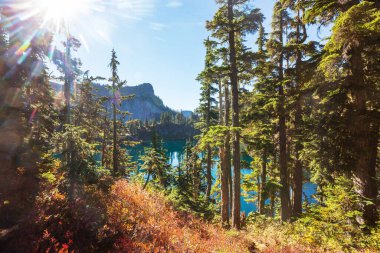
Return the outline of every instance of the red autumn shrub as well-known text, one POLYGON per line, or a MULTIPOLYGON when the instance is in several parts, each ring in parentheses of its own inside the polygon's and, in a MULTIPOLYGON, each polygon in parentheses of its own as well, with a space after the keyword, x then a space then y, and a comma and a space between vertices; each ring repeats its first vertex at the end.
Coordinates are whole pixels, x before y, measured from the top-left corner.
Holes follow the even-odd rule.
MULTIPOLYGON (((98 237, 99 232, 103 227, 106 221, 105 217, 106 209, 104 205, 106 193, 100 190, 95 186, 76 184, 75 192, 70 200, 63 183, 64 175, 57 173, 54 180, 48 181, 41 184, 41 189, 36 201, 35 216, 35 236, 33 248, 35 252, 99 252, 102 248, 105 253, 103 238, 98 237)), ((105 247, 112 247, 106 245, 105 247)))
POLYGON ((70 201, 65 190, 58 181, 47 183, 42 186, 35 207, 35 214, 18 238, 30 236, 30 244, 13 252, 48 252, 53 253, 58 252, 62 253, 101 252, 128 252, 137 253, 142 252, 199 252, 203 253, 210 252, 252 252, 249 248, 254 248, 252 243, 248 242, 244 233, 227 231, 215 225, 207 223, 189 214, 176 211, 162 193, 142 189, 140 185, 129 183, 125 180, 120 180, 113 185, 108 193, 95 186, 89 186, 77 185, 74 198, 70 201))
POLYGON ((233 236, 221 228, 211 224, 208 224, 190 215, 182 213, 176 212, 161 193, 145 191, 139 185, 128 183, 125 179, 115 183, 111 190, 107 203, 108 227, 108 232, 119 236, 114 245, 112 252, 249 252, 249 248, 253 247, 239 235, 233 236))

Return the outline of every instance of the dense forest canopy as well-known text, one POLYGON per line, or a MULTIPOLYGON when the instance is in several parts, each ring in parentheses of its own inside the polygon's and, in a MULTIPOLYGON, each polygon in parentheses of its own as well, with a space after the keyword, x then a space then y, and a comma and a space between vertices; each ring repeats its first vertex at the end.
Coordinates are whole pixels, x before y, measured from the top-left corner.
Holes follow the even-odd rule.
POLYGON ((125 109, 129 103, 139 107, 135 94, 125 93, 127 82, 120 77, 120 65, 129 60, 119 58, 115 49, 110 48, 109 61, 103 64, 110 76, 102 77, 82 69, 82 61, 77 56, 82 47, 80 40, 70 33, 69 24, 73 26, 83 10, 96 8, 99 3, 88 0, 67 1, 25 0, 7 0, 0 3, 0 252, 354 252, 380 252, 380 148, 379 144, 380 104, 380 2, 375 0, 275 0, 271 17, 265 17, 255 0, 216 0, 217 9, 212 18, 204 22, 208 35, 204 40, 205 53, 204 68, 195 79, 200 83, 200 99, 198 108, 192 113, 176 112, 166 107, 154 94, 150 97, 160 110, 152 118, 138 119, 125 109), (186 140, 179 163, 174 165, 164 145, 167 140, 186 140), (242 199, 255 206, 255 211, 246 214, 242 208, 242 199), (131 152, 138 145, 144 150, 138 160, 132 157, 131 152), (330 35, 324 41, 315 35, 316 29, 330 35), (305 186, 310 184, 315 190, 311 196, 306 195, 305 186), (58 93, 51 83, 62 83, 63 89, 58 93), (271 20, 271 28, 264 25, 264 19, 271 20), (60 46, 56 45, 57 38, 64 40, 60 46))

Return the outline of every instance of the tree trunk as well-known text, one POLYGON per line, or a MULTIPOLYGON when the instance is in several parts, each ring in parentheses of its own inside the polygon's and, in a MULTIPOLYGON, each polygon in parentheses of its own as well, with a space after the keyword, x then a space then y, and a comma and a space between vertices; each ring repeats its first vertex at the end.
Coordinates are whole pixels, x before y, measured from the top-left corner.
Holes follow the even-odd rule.
POLYGON ((149 182, 151 173, 149 171, 147 177, 147 178, 143 187, 143 191, 147 186, 148 182, 149 182))
POLYGON ((256 211, 260 213, 260 208, 262 196, 262 186, 261 182, 260 175, 257 175, 256 178, 257 183, 258 187, 257 194, 256 211))
MULTIPOLYGON (((229 218, 232 218, 232 214, 233 192, 232 173, 231 156, 231 132, 229 131, 227 132, 226 141, 226 146, 225 150, 226 154, 226 166, 228 178, 229 199, 229 218)), ((230 120, 231 112, 230 107, 231 109, 231 95, 232 95, 230 90, 227 85, 226 93, 227 91, 227 95, 226 100, 227 98, 226 107, 226 126, 229 127, 231 126, 230 120)))
MULTIPOLYGON (((374 121, 372 125, 371 134, 372 138, 371 139, 370 145, 371 151, 371 163, 370 168, 375 168, 373 169, 376 173, 376 169, 379 164, 378 164, 379 144, 380 130, 379 126, 379 122, 375 121, 374 121)), ((379 202, 378 200, 376 203, 375 201, 376 209, 379 210, 379 202)), ((374 196, 377 196, 378 194, 378 188, 376 188, 375 191, 374 196)))
MULTIPOLYGON (((231 157, 231 148, 229 144, 228 162, 228 172, 227 170, 228 175, 228 179, 229 195, 229 218, 232 218, 232 214, 233 206, 232 207, 233 201, 233 189, 232 174, 231 157)), ((230 141, 230 136, 228 136, 229 138, 230 141)))
POLYGON ((117 115, 116 104, 116 100, 115 89, 116 89, 115 85, 115 81, 113 81, 113 121, 113 169, 115 176, 118 172, 118 168, 117 153, 117 115))
POLYGON ((266 193, 266 186, 267 168, 267 155, 266 148, 264 148, 262 162, 262 169, 260 177, 260 193, 259 206, 258 210, 260 214, 264 214, 265 212, 265 203, 267 194, 266 193))
POLYGON ((361 54, 360 48, 351 49, 351 56, 349 60, 351 73, 348 77, 348 81, 350 85, 351 89, 353 112, 351 133, 354 151, 354 183, 357 193, 365 199, 361 202, 361 206, 363 213, 363 219, 366 225, 371 226, 375 226, 378 219, 376 204, 377 196, 378 192, 376 178, 376 163, 373 163, 373 138, 371 130, 371 121, 366 106, 368 95, 366 89, 364 77, 364 63, 361 54), (367 203, 364 201, 369 201, 373 203, 367 203))
MULTIPOLYGON (((222 208, 221 206, 222 224, 226 226, 229 224, 229 218, 230 202, 229 181, 231 169, 230 158, 230 136, 228 131, 226 137, 224 141, 223 151, 223 155, 221 158, 221 167, 222 171, 221 176, 221 186, 222 208)), ((229 93, 228 82, 225 82, 224 87, 225 104, 224 121, 225 126, 229 126, 229 116, 230 106, 229 93)))
POLYGON ((207 166, 206 170, 207 170, 206 175, 207 187, 206 192, 206 196, 209 200, 211 194, 212 182, 212 176, 211 172, 212 168, 212 150, 210 146, 208 146, 207 151, 207 166))
MULTIPOLYGON (((292 213, 293 217, 297 218, 301 216, 302 212, 302 194, 303 178, 303 174, 302 163, 300 159, 300 152, 302 148, 302 145, 299 139, 299 137, 296 138, 295 151, 294 149, 295 155, 295 164, 293 174, 293 209, 292 213)), ((299 127, 301 120, 301 109, 298 101, 296 110, 295 121, 295 128, 296 134, 300 134, 300 127, 299 127)))
POLYGON ((211 172, 212 168, 212 150, 210 146, 208 146, 207 149, 207 156, 206 179, 207 183, 206 194, 207 199, 209 199, 211 194, 212 182, 212 176, 211 172))
MULTIPOLYGON (((0 106, 3 108, 0 117, 0 140, 0 177, 0 228, 7 228, 16 224, 20 217, 19 213, 15 211, 22 207, 22 199, 20 199, 23 194, 19 191, 23 185, 21 183, 21 176, 16 172, 17 165, 16 163, 19 150, 23 143, 23 138, 21 118, 21 105, 12 105, 11 101, 5 101, 0 98, 0 106)), ((15 101, 19 101, 20 98, 16 91, 17 89, 2 87, 1 93, 6 93, 9 99, 15 98, 15 101)))
MULTIPOLYGON (((229 27, 230 29, 228 38, 229 44, 230 68, 230 76, 232 92, 232 125, 235 129, 239 127, 239 98, 238 75, 236 54, 235 35, 234 25, 233 23, 234 19, 233 0, 228 0, 228 15, 229 27)), ((240 229, 240 174, 240 138, 238 130, 234 129, 232 132, 233 160, 233 185, 232 222, 232 226, 237 229, 240 229)))
MULTIPOLYGON (((207 147, 207 154, 206 161, 207 159, 206 166, 206 179, 207 183, 206 194, 207 199, 211 198, 210 197, 212 184, 212 176, 211 172, 212 168, 212 150, 209 144, 207 147)), ((206 114, 207 120, 206 118, 207 125, 207 129, 209 129, 211 125, 211 87, 209 84, 207 92, 208 96, 207 107, 207 116, 206 114)))
MULTIPOLYGON (((24 131, 22 123, 23 102, 22 99, 21 86, 24 82, 16 76, 6 77, 5 73, 9 70, 3 60, 4 55, 0 55, 0 61, 4 66, 0 69, 1 79, 0 84, 0 170, 0 230, 4 228, 9 228, 17 224, 25 210, 21 210, 25 204, 24 199, 22 199, 23 193, 22 188, 24 187, 21 174, 17 170, 17 165, 18 155, 24 142, 24 131)), ((17 64, 14 68, 15 73, 20 71, 17 64)))
POLYGON ((104 138, 102 144, 102 165, 104 168, 105 164, 105 158, 106 150, 107 142, 106 135, 106 131, 104 128, 103 135, 104 133, 104 138))
POLYGON ((200 170, 195 163, 193 166, 193 176, 194 174, 193 181, 193 187, 194 191, 193 196, 195 202, 199 197, 199 193, 200 179, 200 170))
POLYGON ((282 85, 279 88, 279 92, 280 98, 279 105, 280 115, 279 120, 280 152, 280 178, 281 188, 280 192, 281 204, 281 217, 282 221, 289 221, 291 212, 290 207, 290 196, 288 178, 289 178, 287 162, 286 128, 286 122, 284 108, 284 93, 282 85))
MULTIPOLYGON (((302 111, 301 98, 297 98, 296 104, 295 121, 294 120, 296 138, 295 151, 295 165, 293 173, 293 205, 292 216, 296 218, 300 217, 302 213, 303 174, 302 162, 300 158, 300 153, 303 148, 301 140, 302 132, 301 133, 302 117, 302 111)), ((307 38, 306 27, 301 20, 301 14, 299 9, 297 12, 297 27, 296 32, 298 46, 305 42, 307 38), (302 37, 301 36, 301 27, 303 32, 302 37)), ((296 84, 298 89, 301 89, 301 77, 303 73, 301 71, 302 57, 302 53, 299 48, 296 51, 296 74, 295 78, 296 84)))
MULTIPOLYGON (((65 118, 64 124, 69 125, 71 124, 71 92, 73 80, 73 75, 71 63, 71 50, 70 35, 68 35, 66 42, 65 62, 64 77, 64 91, 65 103, 64 120, 65 118)), ((74 176, 76 172, 74 171, 73 162, 73 147, 72 138, 69 134, 68 141, 64 145, 63 163, 65 164, 68 175, 68 185, 69 183, 68 192, 68 198, 71 202, 74 198, 75 184, 74 180, 75 180, 74 176)))
POLYGON ((270 194, 270 211, 271 217, 275 217, 275 190, 273 189, 271 189, 270 194))
MULTIPOLYGON (((38 188, 39 179, 35 162, 38 157, 38 153, 31 152, 35 150, 23 149, 24 144, 29 144, 25 138, 27 133, 25 113, 25 94, 23 94, 23 88, 26 80, 34 82, 36 80, 30 80, 30 70, 28 65, 15 64, 10 66, 7 57, 12 56, 6 53, 9 46, 16 45, 22 39, 18 35, 23 34, 17 29, 27 24, 22 22, 17 25, 6 29, 4 23, 0 23, 0 36, 3 37, 0 41, 0 74, 1 78, 0 83, 0 233, 0 247, 4 252, 8 252, 6 246, 10 240, 15 241, 20 241, 11 237, 17 235, 20 225, 31 216, 34 205, 34 201, 38 188), (14 43, 8 46, 7 40, 14 43), (19 166, 21 170, 17 169, 19 166)), ((5 5, 0 12, 0 20, 4 22, 3 18, 8 19, 16 14, 5 5)), ((30 61, 31 57, 35 54, 35 47, 31 45, 31 50, 26 61, 30 61)), ((9 252, 21 251, 16 245, 11 245, 9 252)))
MULTIPOLYGON (((284 68, 283 66, 284 56, 284 52, 280 52, 279 67, 279 84, 278 88, 279 92, 279 102, 278 106, 279 118, 279 136, 280 158, 280 179, 281 187, 280 191, 281 207, 281 221, 289 221, 291 216, 291 207, 289 187, 289 178, 287 162, 287 147, 286 126, 285 103, 285 99, 283 83, 284 78, 283 75, 284 68)), ((283 46, 283 31, 284 27, 283 22, 283 11, 280 11, 280 42, 283 46)))
MULTIPOLYGON (((226 180, 227 176, 227 174, 225 170, 226 167, 224 161, 225 152, 224 147, 224 143, 219 149, 220 166, 221 176, 220 180, 221 182, 221 187, 222 189, 222 181, 223 179, 226 180)), ((219 125, 222 126, 223 126, 224 122, 223 117, 224 119, 223 110, 223 83, 221 79, 219 82, 219 125)), ((226 184, 226 182, 224 182, 223 186, 227 188, 225 189, 228 189, 227 184, 228 183, 228 180, 226 184)), ((224 193, 225 195, 227 194, 228 196, 228 190, 224 193)), ((228 214, 228 209, 227 211, 227 216, 228 214)), ((222 192, 221 194, 223 194, 223 190, 222 192)))
POLYGON ((65 107, 65 124, 71 124, 71 96, 72 78, 71 61, 71 47, 70 38, 68 37, 66 41, 66 45, 65 66, 65 73, 64 87, 65 107))

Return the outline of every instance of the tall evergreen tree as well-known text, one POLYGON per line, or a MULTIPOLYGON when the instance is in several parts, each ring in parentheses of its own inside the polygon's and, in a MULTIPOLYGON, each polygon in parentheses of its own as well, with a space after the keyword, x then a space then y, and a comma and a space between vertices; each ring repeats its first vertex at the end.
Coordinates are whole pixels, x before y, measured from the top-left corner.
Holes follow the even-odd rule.
POLYGON ((273 139, 276 127, 274 123, 275 119, 273 98, 275 91, 274 83, 271 74, 272 68, 269 62, 268 53, 265 46, 267 42, 267 38, 263 25, 260 25, 259 34, 258 38, 256 42, 258 50, 255 54, 254 61, 253 76, 255 77, 253 91, 244 93, 242 107, 242 122, 244 126, 243 137, 247 145, 249 153, 256 160, 260 160, 259 176, 257 170, 252 172, 258 176, 256 191, 257 189, 258 212, 263 215, 265 211, 265 202, 268 196, 268 187, 267 183, 268 171, 268 162, 270 155, 275 155, 273 139))
POLYGON ((245 48, 240 45, 243 38, 248 34, 257 31, 259 24, 262 20, 262 16, 258 9, 252 9, 249 5, 251 1, 247 0, 243 1, 221 0, 216 2, 220 3, 220 8, 215 15, 213 20, 207 24, 207 28, 212 32, 212 36, 227 44, 228 52, 228 61, 232 100, 232 145, 233 155, 232 155, 234 175, 233 182, 232 221, 232 226, 236 228, 240 228, 240 182, 241 178, 240 165, 240 136, 239 129, 240 125, 239 120, 239 69, 238 58, 243 55, 245 48))
POLYGON ((353 181, 356 191, 363 199, 361 206, 364 222, 372 227, 378 219, 378 215, 376 205, 378 190, 376 179, 376 160, 378 156, 378 138, 379 126, 378 122, 379 80, 378 70, 376 65, 378 61, 377 38, 379 38, 379 26, 378 17, 380 9, 377 1, 361 1, 353 0, 340 2, 328 1, 306 1, 307 10, 306 17, 311 24, 317 22, 323 25, 333 24, 332 34, 324 49, 324 55, 320 67, 322 78, 319 83, 320 95, 324 98, 322 103, 324 112, 321 119, 330 123, 323 128, 328 135, 325 140, 328 144, 331 164, 328 160, 322 159, 330 171, 342 170, 353 174, 353 181))
MULTIPOLYGON (((292 216, 300 217, 302 213, 303 169, 301 158, 301 153, 303 146, 301 138, 302 134, 302 97, 298 97, 295 101, 294 129, 295 135, 294 157, 295 161, 292 175, 293 181, 293 193, 292 216)), ((289 40, 290 47, 294 48, 293 56, 294 66, 294 78, 292 78, 296 89, 301 90, 302 88, 302 71, 303 57, 302 44, 307 40, 306 27, 302 20, 303 8, 302 1, 294 1, 293 3, 289 3, 291 9, 293 9, 296 14, 293 23, 296 29, 289 40)))
POLYGON ((112 50, 112 54, 111 61, 109 64, 109 66, 111 70, 112 76, 110 80, 112 84, 111 91, 112 89, 112 107, 113 129, 113 153, 112 157, 113 165, 113 171, 115 175, 117 174, 119 170, 118 165, 119 167, 118 160, 118 140, 117 136, 118 132, 117 125, 117 105, 121 103, 121 99, 120 95, 119 90, 124 84, 126 82, 121 82, 119 77, 118 74, 118 65, 120 65, 120 63, 118 62, 115 50, 112 50))
MULTIPOLYGON (((80 66, 81 68, 81 61, 77 58, 73 58, 73 52, 77 51, 81 47, 81 43, 74 37, 67 33, 66 41, 63 42, 64 52, 57 49, 54 50, 53 61, 56 66, 58 70, 63 76, 58 79, 63 80, 63 87, 64 107, 61 113, 62 120, 61 121, 61 127, 64 133, 69 128, 72 123, 71 118, 72 101, 73 89, 74 82, 78 77, 81 73, 80 66)), ((74 168, 75 155, 73 151, 72 142, 71 138, 66 138, 67 142, 64 146, 63 157, 63 165, 69 174, 69 184, 71 188, 69 196, 71 199, 74 192, 76 177, 76 172, 74 168)))
POLYGON ((40 32, 37 37, 35 31, 39 26, 40 22, 34 17, 28 17, 20 19, 15 10, 8 5, 2 5, 0 9, 0 75, 0 161, 1 165, 0 176, 0 228, 9 229, 17 231, 30 213, 32 209, 38 184, 37 178, 38 172, 36 168, 39 161, 39 156, 44 150, 49 149, 49 138, 54 127, 54 110, 52 110, 52 97, 46 73, 47 69, 44 62, 51 42, 51 35, 47 32, 40 32), (20 168, 24 173, 19 173, 20 168))
POLYGON ((146 180, 143 188, 146 188, 148 183, 151 179, 151 177, 158 186, 164 189, 168 186, 168 177, 170 166, 168 163, 169 159, 166 155, 164 150, 162 146, 162 141, 156 133, 154 132, 152 136, 151 147, 145 149, 144 155, 140 159, 144 162, 141 168, 146 171, 146 180))
POLYGON ((270 39, 268 42, 268 50, 271 57, 272 64, 275 66, 274 73, 274 77, 276 80, 278 92, 278 105, 277 103, 279 137, 280 163, 280 178, 281 188, 280 192, 281 200, 281 219, 284 221, 289 221, 291 216, 291 207, 289 183, 288 159, 287 156, 287 132, 286 128, 285 87, 284 71, 285 55, 284 42, 285 29, 289 21, 289 17, 281 2, 277 1, 274 7, 272 25, 272 30, 270 39))
MULTIPOLYGON (((218 90, 213 86, 218 81, 217 77, 217 73, 215 73, 215 66, 217 58, 214 51, 215 43, 208 38, 204 43, 206 48, 206 52, 205 69, 199 75, 197 79, 201 82, 201 92, 200 105, 196 111, 201 115, 201 121, 197 124, 201 131, 205 133, 209 130, 211 126, 216 124, 217 110, 215 105, 216 101, 214 97, 213 97, 218 90)), ((206 179, 207 183, 206 194, 207 198, 210 198, 212 183, 212 161, 213 151, 209 144, 206 149, 206 179)))
POLYGON ((304 143, 306 139, 305 124, 303 120, 306 109, 309 105, 307 84, 311 79, 313 75, 319 59, 319 55, 316 49, 317 44, 312 41, 306 42, 307 38, 307 32, 306 25, 303 19, 305 8, 304 0, 292 1, 283 1, 283 7, 288 10, 292 18, 289 21, 289 25, 287 28, 287 42, 284 48, 287 56, 287 66, 284 77, 286 86, 288 90, 287 101, 288 106, 287 108, 289 125, 287 125, 288 131, 288 145, 287 149, 290 156, 289 164, 291 179, 292 193, 292 216, 296 218, 302 214, 302 190, 304 176, 303 174, 305 162, 301 157, 304 147, 304 143))

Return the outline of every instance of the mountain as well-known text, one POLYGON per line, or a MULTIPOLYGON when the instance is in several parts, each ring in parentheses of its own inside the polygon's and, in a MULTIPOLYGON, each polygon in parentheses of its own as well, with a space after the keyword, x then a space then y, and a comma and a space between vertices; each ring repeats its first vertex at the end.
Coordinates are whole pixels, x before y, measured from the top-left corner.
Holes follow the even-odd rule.
POLYGON ((182 115, 186 118, 191 118, 193 114, 193 112, 191 111, 181 111, 182 115))
MULTIPOLYGON (((134 119, 146 120, 147 119, 159 119, 161 113, 166 112, 173 112, 170 108, 164 105, 163 101, 157 96, 155 94, 153 86, 149 83, 145 83, 135 86, 126 86, 120 89, 120 95, 123 96, 134 95, 133 99, 129 100, 123 101, 120 109, 123 111, 127 111, 132 114, 131 118, 134 119)), ((102 85, 94 84, 97 91, 96 93, 100 96, 109 96, 109 91, 106 87, 102 85)))
MULTIPOLYGON (((149 83, 144 83, 136 86, 126 86, 120 89, 120 95, 123 96, 134 95, 133 99, 129 100, 123 101, 120 109, 123 111, 127 111, 132 114, 131 119, 149 120, 154 119, 159 119, 162 112, 175 112, 168 107, 164 105, 163 101, 157 96, 155 94, 153 86, 149 83)), ((96 94, 100 96, 110 96, 110 92, 105 86, 98 84, 93 84, 96 90, 96 94)), ((62 91, 62 84, 52 83, 52 86, 55 91, 58 92, 62 91)))

